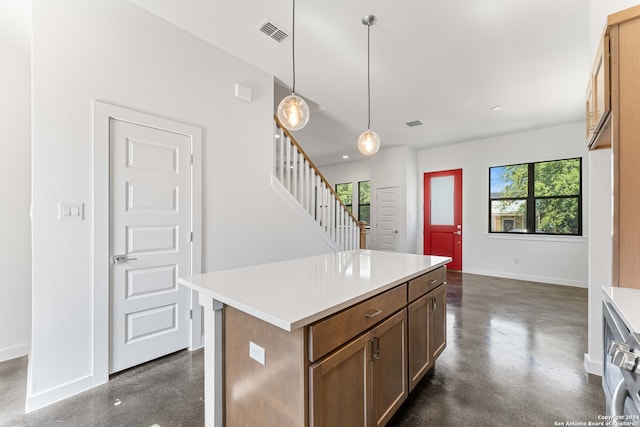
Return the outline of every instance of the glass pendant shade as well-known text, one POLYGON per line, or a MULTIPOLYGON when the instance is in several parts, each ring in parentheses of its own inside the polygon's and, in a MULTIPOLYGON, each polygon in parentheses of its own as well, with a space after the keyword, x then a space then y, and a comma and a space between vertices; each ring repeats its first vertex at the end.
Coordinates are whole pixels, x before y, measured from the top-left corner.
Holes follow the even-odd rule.
POLYGON ((357 143, 357 147, 359 151, 363 154, 368 156, 375 154, 379 150, 380 146, 380 139, 376 132, 369 130, 367 130, 359 136, 357 143))
POLYGON ((308 105, 302 98, 294 94, 292 94, 284 98, 280 103, 277 110, 277 116, 284 127, 291 131, 301 130, 308 122, 310 114, 308 105))

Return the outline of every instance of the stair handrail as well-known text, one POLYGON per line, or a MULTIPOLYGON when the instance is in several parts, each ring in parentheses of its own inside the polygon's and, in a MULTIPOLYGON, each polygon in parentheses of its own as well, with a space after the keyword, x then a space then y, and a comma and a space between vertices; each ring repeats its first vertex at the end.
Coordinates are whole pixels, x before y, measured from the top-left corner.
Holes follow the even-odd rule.
POLYGON ((366 226, 366 222, 358 220, 348 208, 337 194, 333 187, 326 178, 289 131, 280 121, 276 115, 273 116, 277 127, 281 129, 289 140, 296 148, 308 163, 311 168, 322 181, 338 203, 339 203, 343 210, 359 228, 360 234, 360 247, 364 249, 364 237, 366 226))

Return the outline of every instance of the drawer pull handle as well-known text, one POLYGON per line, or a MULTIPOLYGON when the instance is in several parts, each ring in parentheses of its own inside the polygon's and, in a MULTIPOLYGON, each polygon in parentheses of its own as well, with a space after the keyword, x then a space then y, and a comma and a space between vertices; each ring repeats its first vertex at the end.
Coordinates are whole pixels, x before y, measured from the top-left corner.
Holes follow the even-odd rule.
POLYGON ((430 281, 429 279, 429 284, 433 284, 437 283, 437 280, 435 279, 431 279, 430 281))
POLYGON ((381 309, 377 309, 365 314, 365 318, 366 317, 370 319, 382 314, 383 310, 381 309))

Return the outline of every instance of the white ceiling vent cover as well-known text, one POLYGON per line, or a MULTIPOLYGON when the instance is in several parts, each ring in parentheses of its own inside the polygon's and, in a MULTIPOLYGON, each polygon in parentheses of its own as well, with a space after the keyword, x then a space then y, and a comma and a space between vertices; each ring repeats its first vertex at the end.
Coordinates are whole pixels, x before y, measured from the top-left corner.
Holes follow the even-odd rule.
POLYGON ((280 26, 267 18, 257 27, 258 30, 277 42, 281 43, 289 38, 290 34, 287 32, 280 26))

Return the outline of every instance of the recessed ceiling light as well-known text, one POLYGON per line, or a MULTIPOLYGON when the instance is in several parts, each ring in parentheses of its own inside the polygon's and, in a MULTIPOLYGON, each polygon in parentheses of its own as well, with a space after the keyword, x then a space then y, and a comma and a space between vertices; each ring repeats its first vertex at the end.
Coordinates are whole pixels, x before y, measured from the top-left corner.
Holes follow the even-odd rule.
POLYGON ((348 155, 344 155, 343 154, 342 159, 347 159, 350 157, 348 155))
POLYGON ((491 107, 492 112, 493 111, 497 111, 502 109, 502 107, 498 105, 491 107))

